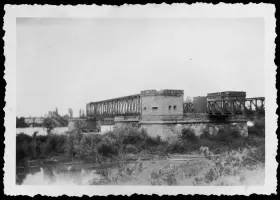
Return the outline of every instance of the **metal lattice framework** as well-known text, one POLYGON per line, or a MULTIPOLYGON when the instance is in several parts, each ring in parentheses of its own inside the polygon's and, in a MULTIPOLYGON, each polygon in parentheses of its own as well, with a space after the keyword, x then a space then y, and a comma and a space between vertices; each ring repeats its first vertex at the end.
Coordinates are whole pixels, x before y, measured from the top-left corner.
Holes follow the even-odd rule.
POLYGON ((141 98, 140 94, 135 94, 137 95, 131 95, 129 96, 112 99, 96 102, 92 102, 86 105, 86 113, 87 117, 94 118, 99 118, 121 116, 134 116, 141 115, 141 98))
POLYGON ((208 114, 213 115, 226 115, 233 114, 231 115, 240 114, 245 114, 243 115, 252 114, 257 114, 261 113, 264 114, 265 112, 265 98, 263 97, 257 97, 255 98, 238 99, 218 100, 208 100, 207 105, 207 110, 208 114))
POLYGON ((183 105, 183 113, 195 113, 195 111, 196 111, 194 106, 192 102, 185 102, 183 105))

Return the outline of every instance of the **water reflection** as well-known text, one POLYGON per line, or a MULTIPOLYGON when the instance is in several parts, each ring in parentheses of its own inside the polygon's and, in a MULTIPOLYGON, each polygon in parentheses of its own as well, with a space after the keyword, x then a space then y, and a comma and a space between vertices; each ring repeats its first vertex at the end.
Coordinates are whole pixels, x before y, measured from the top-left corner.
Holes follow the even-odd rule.
POLYGON ((54 169, 50 167, 51 168, 40 168, 39 172, 25 174, 23 173, 17 174, 17 184, 24 185, 90 185, 92 181, 94 181, 98 182, 102 177, 96 172, 97 171, 92 169, 90 170, 86 170, 82 169, 79 171, 71 171, 69 166, 67 171, 59 172, 58 172, 54 169))

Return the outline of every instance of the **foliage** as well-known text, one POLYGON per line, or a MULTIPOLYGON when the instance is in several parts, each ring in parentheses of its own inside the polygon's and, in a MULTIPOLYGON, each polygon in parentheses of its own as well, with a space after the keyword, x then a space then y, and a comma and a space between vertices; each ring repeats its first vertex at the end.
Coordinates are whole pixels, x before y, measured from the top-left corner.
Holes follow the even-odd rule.
POLYGON ((31 157, 32 155, 32 153, 30 148, 29 143, 31 143, 32 139, 30 136, 23 133, 19 133, 21 134, 17 134, 16 139, 16 159, 17 161, 21 160, 26 157, 31 157))
POLYGON ((253 122, 253 126, 249 126, 248 129, 248 133, 249 135, 253 135, 261 137, 265 137, 265 119, 263 118, 259 119, 255 119, 253 122))
POLYGON ((166 168, 164 165, 164 167, 158 170, 155 170, 150 174, 149 181, 151 185, 178 185, 179 183, 178 179, 181 174, 182 174, 182 170, 176 165, 169 164, 166 168))
POLYGON ((129 144, 129 145, 126 146, 126 151, 125 149, 126 153, 134 154, 137 154, 138 153, 138 149, 134 146, 129 144))
POLYGON ((194 130, 193 130, 189 128, 183 128, 181 132, 182 136, 181 134, 181 139, 186 140, 194 141, 198 139, 197 138, 195 134, 194 130))
POLYGON ((35 131, 34 134, 31 136, 28 135, 23 133, 17 134, 16 139, 16 160, 19 161, 25 158, 35 159, 42 158, 46 157, 52 153, 58 153, 56 154, 63 153, 64 151, 64 145, 66 140, 66 136, 64 135, 57 135, 51 134, 47 136, 38 135, 35 131))
POLYGON ((55 125, 51 118, 45 118, 43 122, 43 128, 44 126, 47 130, 47 133, 50 134, 51 132, 55 127, 55 125))
POLYGON ((210 134, 208 130, 204 129, 201 135, 200 134, 200 139, 204 139, 209 140, 210 138, 210 134))
POLYGON ((23 117, 19 117, 21 118, 16 117, 16 128, 24 128, 30 126, 26 123, 25 122, 25 118, 23 117))
MULTIPOLYGON (((222 177, 224 178, 229 177, 234 177, 239 176, 241 172, 249 166, 248 164, 264 164, 264 160, 261 160, 257 161, 257 160, 252 157, 254 157, 254 153, 247 148, 245 148, 239 151, 235 150, 226 152, 221 155, 219 159, 211 161, 209 166, 203 170, 202 169, 200 174, 196 176, 193 182, 194 185, 201 185, 210 184, 219 179, 222 177), (249 162, 253 160, 255 162, 249 162)), ((264 153, 264 150, 262 146, 258 149, 258 150, 264 153)))
POLYGON ((111 157, 117 155, 118 151, 118 145, 116 140, 111 138, 107 136, 103 138, 102 139, 98 145, 97 147, 98 149, 99 154, 106 157, 111 157))

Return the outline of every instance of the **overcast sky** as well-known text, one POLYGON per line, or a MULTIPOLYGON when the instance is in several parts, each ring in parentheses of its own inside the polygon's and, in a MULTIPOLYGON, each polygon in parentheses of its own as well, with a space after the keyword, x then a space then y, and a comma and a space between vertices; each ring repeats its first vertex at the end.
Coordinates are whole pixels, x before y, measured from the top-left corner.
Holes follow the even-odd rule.
POLYGON ((60 114, 67 114, 68 108, 72 108, 77 117, 79 108, 85 109, 86 103, 112 98, 130 95, 138 93, 142 90, 153 89, 183 89, 186 96, 206 96, 207 93, 225 91, 246 91, 248 97, 264 96, 264 21, 259 18, 253 19, 168 19, 68 19, 17 19, 17 94, 17 116, 44 116, 49 110, 53 110, 57 107, 60 114))

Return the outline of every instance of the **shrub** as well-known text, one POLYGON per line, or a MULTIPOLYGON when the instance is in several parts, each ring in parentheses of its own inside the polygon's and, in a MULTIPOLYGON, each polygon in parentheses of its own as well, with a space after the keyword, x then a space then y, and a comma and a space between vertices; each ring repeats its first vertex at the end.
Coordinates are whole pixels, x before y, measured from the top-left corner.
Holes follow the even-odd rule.
POLYGON ((178 185, 179 183, 179 177, 182 173, 182 171, 178 166, 174 165, 170 165, 166 167, 158 170, 153 170, 151 174, 150 173, 149 181, 151 185, 178 185))
POLYGON ((101 155, 106 157, 110 157, 114 155, 117 155, 118 153, 118 147, 116 146, 117 144, 116 145, 116 140, 113 139, 107 136, 103 138, 102 138, 101 142, 98 145, 98 151, 100 154, 101 155))
POLYGON ((73 156, 74 158, 76 152, 75 151, 75 135, 71 133, 67 136, 67 138, 65 146, 65 152, 66 156, 72 158, 73 160, 73 156))
POLYGON ((200 134, 200 139, 205 139, 209 140, 210 138, 210 134, 208 130, 204 129, 201 135, 200 134))
POLYGON ((173 140, 169 140, 168 143, 167 147, 167 151, 171 153, 183 153, 187 151, 186 145, 183 143, 185 142, 179 139, 171 139, 173 140))
POLYGON ((43 122, 43 128, 44 126, 47 130, 47 133, 50 134, 51 132, 55 127, 55 125, 51 118, 45 118, 43 122))
POLYGON ((240 131, 237 129, 233 129, 232 131, 231 129, 231 134, 233 138, 238 138, 242 135, 240 135, 240 131))
POLYGON ((197 138, 195 134, 194 130, 193 130, 189 128, 183 128, 181 132, 182 136, 180 137, 184 140, 189 140, 193 141, 197 140, 197 138))
POLYGON ((213 136, 212 135, 211 140, 215 141, 220 142, 227 145, 233 142, 236 138, 240 137, 240 135, 238 131, 239 130, 233 129, 235 130, 231 130, 219 129, 216 135, 213 136))
POLYGON ((154 137, 147 136, 145 140, 147 146, 150 147, 154 147, 160 145, 162 143, 161 138, 160 136, 154 137))
POLYGON ((25 123, 25 118, 23 117, 19 117, 21 118, 16 117, 16 128, 24 128, 29 126, 29 125, 25 123))
POLYGON ((193 182, 194 185, 200 185, 209 184, 221 177, 233 176, 237 176, 238 173, 240 173, 241 169, 244 165, 244 162, 246 158, 246 151, 241 152, 237 151, 233 151, 225 153, 224 153, 219 159, 210 163, 210 166, 204 170, 200 174, 196 176, 193 182))
POLYGON ((126 148, 126 153, 137 154, 138 152, 138 150, 135 146, 131 145, 127 145, 126 148))
POLYGON ((260 137, 264 137, 265 136, 265 132, 264 129, 259 128, 256 126, 250 126, 252 127, 248 127, 248 135, 255 135, 260 137))
POLYGON ((248 127, 248 134, 251 135, 255 135, 260 137, 264 137, 265 135, 265 119, 263 118, 259 119, 257 119, 253 121, 253 126, 248 127))

